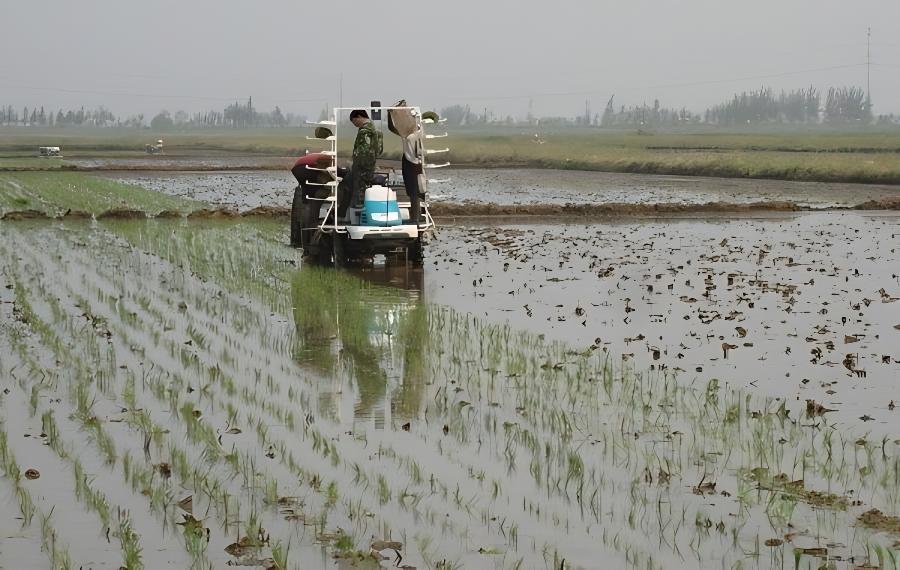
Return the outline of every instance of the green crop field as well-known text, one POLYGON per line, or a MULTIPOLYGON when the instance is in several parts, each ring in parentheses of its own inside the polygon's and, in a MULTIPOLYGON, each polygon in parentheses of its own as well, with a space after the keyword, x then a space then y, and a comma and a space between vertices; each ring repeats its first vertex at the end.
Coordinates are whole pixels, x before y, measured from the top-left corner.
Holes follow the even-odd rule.
POLYGON ((52 217, 68 210, 97 215, 114 209, 131 209, 153 214, 166 210, 185 212, 201 207, 197 203, 144 189, 138 186, 126 184, 81 173, 67 172, 0 172, 0 216, 10 211, 34 210, 52 217))
MULTIPOLYGON (((800 132, 744 132, 700 131, 645 133, 579 128, 499 128, 493 129, 450 129, 450 138, 431 141, 431 148, 451 147, 448 158, 454 164, 493 167, 518 166, 623 172, 841 182, 900 184, 900 130, 845 132, 811 129, 800 132)), ((161 136, 166 142, 166 155, 174 157, 217 155, 235 153, 265 156, 294 156, 319 147, 316 142, 306 140, 310 129, 275 129, 221 130, 154 133, 149 131, 92 129, 25 130, 0 128, 0 155, 17 158, 50 141, 63 147, 66 156, 71 158, 100 156, 130 158, 141 156, 144 144, 161 136)), ((386 133, 385 158, 399 158, 399 147, 391 134, 386 133)), ((11 163, 27 169, 41 164, 26 161, 11 163)), ((350 144, 353 132, 341 130, 345 143, 350 144)), ((272 168, 271 162, 260 167, 272 168)), ((438 125, 433 131, 443 131, 438 125)))

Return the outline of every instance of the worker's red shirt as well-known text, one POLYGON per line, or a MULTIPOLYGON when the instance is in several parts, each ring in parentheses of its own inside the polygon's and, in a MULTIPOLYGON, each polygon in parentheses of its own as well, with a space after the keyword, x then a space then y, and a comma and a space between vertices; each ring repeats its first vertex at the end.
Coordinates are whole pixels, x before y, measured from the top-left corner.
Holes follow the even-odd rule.
POLYGON ((305 168, 309 166, 315 167, 319 161, 328 161, 330 164, 330 158, 324 154, 320 153, 309 153, 297 159, 291 170, 293 174, 300 184, 304 184, 309 178, 309 174, 315 174, 315 171, 310 171, 305 168))
POLYGON ((321 153, 309 153, 297 159, 293 167, 302 166, 315 166, 316 163, 321 160, 326 160, 329 158, 327 156, 321 153))

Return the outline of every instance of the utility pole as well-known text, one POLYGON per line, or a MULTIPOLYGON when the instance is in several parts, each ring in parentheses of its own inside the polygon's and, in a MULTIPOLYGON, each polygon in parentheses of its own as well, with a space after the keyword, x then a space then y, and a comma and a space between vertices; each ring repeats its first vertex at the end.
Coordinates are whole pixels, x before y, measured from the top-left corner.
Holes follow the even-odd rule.
POLYGON ((870 42, 871 38, 871 29, 870 25, 867 29, 867 59, 866 63, 867 67, 867 106, 869 111, 871 112, 871 95, 870 78, 871 56, 870 42))
POLYGON ((340 75, 339 84, 339 107, 343 107, 343 74, 341 71, 340 75))

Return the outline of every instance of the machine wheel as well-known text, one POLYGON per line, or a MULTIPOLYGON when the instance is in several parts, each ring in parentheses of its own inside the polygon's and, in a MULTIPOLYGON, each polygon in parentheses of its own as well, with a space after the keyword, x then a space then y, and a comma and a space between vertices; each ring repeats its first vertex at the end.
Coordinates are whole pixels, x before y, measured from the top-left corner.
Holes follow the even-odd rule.
POLYGON ((294 192, 290 221, 290 245, 295 248, 303 247, 301 232, 303 225, 304 204, 302 200, 302 189, 298 186, 294 192))
POLYGON ((414 242, 407 248, 407 258, 410 263, 419 266, 424 264, 424 244, 421 237, 414 240, 414 242))

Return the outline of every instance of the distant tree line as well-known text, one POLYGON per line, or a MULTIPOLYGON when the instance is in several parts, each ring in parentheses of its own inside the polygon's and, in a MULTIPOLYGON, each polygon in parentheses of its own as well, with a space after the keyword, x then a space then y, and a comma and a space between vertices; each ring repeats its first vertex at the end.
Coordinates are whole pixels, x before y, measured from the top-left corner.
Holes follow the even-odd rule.
POLYGON ((43 106, 23 107, 20 111, 11 105, 0 106, 0 124, 8 126, 40 126, 44 127, 65 126, 114 126, 122 123, 111 112, 102 106, 92 110, 87 110, 83 107, 76 110, 71 109, 67 110, 60 109, 55 112, 46 110, 43 106))
MULTIPOLYGON (((592 114, 587 104, 584 113, 572 117, 558 116, 536 117, 530 112, 523 118, 496 115, 488 108, 473 109, 468 105, 451 105, 440 110, 440 115, 449 126, 463 127, 485 125, 530 126, 587 126, 646 129, 701 125, 733 126, 759 124, 893 125, 900 124, 900 118, 892 114, 873 117, 871 100, 863 89, 856 87, 831 87, 822 95, 814 86, 776 93, 768 86, 754 90, 741 92, 699 114, 684 108, 664 107, 657 98, 652 105, 615 105, 614 96, 610 98, 601 114, 592 114)), ((192 113, 162 110, 149 120, 149 126, 156 130, 195 128, 278 128, 304 126, 307 116, 284 112, 277 106, 270 112, 257 111, 250 99, 246 103, 234 102, 223 109, 192 113)), ((84 108, 52 111, 38 105, 20 108, 0 105, 0 125, 34 127, 90 126, 95 127, 148 127, 143 114, 120 118, 102 106, 92 110, 84 108)), ((323 109, 320 118, 328 118, 329 110, 323 109)))
POLYGON ((785 91, 776 94, 769 86, 756 90, 741 92, 723 103, 709 107, 702 115, 683 108, 663 107, 658 99, 651 105, 616 106, 611 96, 601 115, 587 113, 573 117, 532 117, 530 113, 524 120, 496 119, 486 110, 482 113, 472 111, 469 106, 458 105, 442 108, 441 115, 449 124, 456 126, 496 124, 572 126, 583 125, 611 128, 669 128, 702 124, 727 126, 786 123, 790 124, 865 125, 874 124, 885 125, 900 124, 900 118, 892 114, 873 117, 871 101, 863 89, 856 87, 832 87, 823 95, 814 87, 785 91))
POLYGON ((712 107, 704 113, 704 122, 712 124, 733 125, 758 123, 843 124, 870 124, 873 120, 870 101, 864 90, 857 87, 831 87, 823 99, 818 90, 813 87, 774 94, 771 88, 764 87, 754 91, 746 91, 736 95, 729 101, 712 107))
POLYGON ((646 104, 627 107, 623 105, 617 110, 614 106, 614 97, 611 97, 607 103, 603 113, 594 123, 602 127, 628 127, 633 128, 674 127, 697 123, 700 121, 700 117, 683 107, 679 109, 662 107, 658 99, 654 100, 652 107, 646 104))
MULTIPOLYGON (((290 113, 284 114, 277 105, 272 112, 259 112, 248 102, 247 104, 235 103, 228 106, 222 111, 208 111, 191 114, 180 110, 173 113, 163 110, 150 119, 149 126, 154 129, 164 130, 175 128, 235 128, 268 127, 274 128, 304 125, 307 117, 290 113)), ((102 106, 92 110, 84 108, 52 111, 40 106, 18 108, 11 105, 0 105, 0 125, 7 126, 38 127, 67 127, 71 126, 106 127, 133 127, 142 128, 148 126, 143 113, 121 118, 102 106)))
POLYGON ((174 128, 274 128, 293 127, 305 125, 306 115, 284 114, 278 105, 271 112, 259 112, 249 100, 246 104, 236 102, 227 106, 223 111, 212 111, 200 112, 190 115, 182 110, 171 114, 165 109, 151 119, 150 126, 155 130, 164 130, 174 128))

